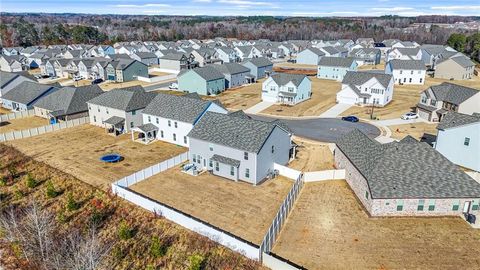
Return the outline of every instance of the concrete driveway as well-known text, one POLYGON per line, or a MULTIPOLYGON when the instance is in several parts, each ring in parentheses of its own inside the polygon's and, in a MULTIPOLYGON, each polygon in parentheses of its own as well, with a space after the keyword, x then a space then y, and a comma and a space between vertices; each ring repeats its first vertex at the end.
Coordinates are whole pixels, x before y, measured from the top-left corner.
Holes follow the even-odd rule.
POLYGON ((171 80, 166 82, 161 82, 154 84, 146 86, 144 86, 145 91, 148 92, 158 90, 168 90, 169 85, 174 82, 178 82, 175 80, 171 80))
MULTIPOLYGON (((317 118, 313 119, 306 119, 292 120, 280 119, 288 125, 295 135, 309 139, 324 142, 333 143, 340 137, 356 128, 362 131, 370 137, 375 138, 381 134, 380 130, 375 126, 371 124, 363 122, 352 123, 335 118, 317 118)), ((276 118, 253 115, 249 115, 254 119, 273 120, 276 118)))

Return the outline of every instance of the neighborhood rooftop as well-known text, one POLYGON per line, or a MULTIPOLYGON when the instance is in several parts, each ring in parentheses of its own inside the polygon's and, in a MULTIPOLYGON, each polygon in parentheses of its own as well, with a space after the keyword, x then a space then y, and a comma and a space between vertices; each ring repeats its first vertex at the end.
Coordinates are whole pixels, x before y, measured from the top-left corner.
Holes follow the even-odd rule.
POLYGON ((124 111, 131 111, 145 108, 150 102, 157 94, 155 93, 151 93, 145 92, 142 86, 134 86, 112 90, 104 93, 88 101, 88 103, 121 110, 124 111))
POLYGON ((448 112, 442 119, 440 123, 438 124, 437 129, 443 130, 456 127, 480 122, 480 115, 479 113, 475 113, 472 115, 465 114, 454 112, 448 112))
POLYGON ((445 82, 439 85, 435 85, 430 87, 437 100, 445 101, 454 104, 458 105, 460 104, 474 95, 479 93, 479 90, 455 84, 445 82))

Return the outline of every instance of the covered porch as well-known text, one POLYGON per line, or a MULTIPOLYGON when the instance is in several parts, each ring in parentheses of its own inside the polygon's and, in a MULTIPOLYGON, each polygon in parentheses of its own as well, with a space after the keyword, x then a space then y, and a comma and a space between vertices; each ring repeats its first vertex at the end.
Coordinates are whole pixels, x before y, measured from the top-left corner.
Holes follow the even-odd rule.
POLYGON ((118 136, 124 133, 125 131, 124 127, 125 121, 125 119, 121 117, 115 116, 113 116, 104 121, 103 120, 107 134, 115 136, 118 136))
POLYGON ((279 103, 287 105, 295 105, 295 98, 297 95, 297 93, 293 92, 287 92, 281 91, 279 92, 278 101, 279 103))
POLYGON ((143 143, 144 144, 148 144, 154 141, 156 138, 158 130, 158 127, 150 123, 149 123, 136 127, 131 130, 131 133, 132 141, 137 142, 143 143), (136 138, 135 133, 139 134, 136 138))

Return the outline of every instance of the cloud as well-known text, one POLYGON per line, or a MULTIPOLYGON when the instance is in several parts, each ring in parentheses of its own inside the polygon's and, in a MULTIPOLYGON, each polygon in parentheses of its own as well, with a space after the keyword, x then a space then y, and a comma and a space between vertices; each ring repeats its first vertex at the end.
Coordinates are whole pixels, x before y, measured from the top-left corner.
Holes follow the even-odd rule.
POLYGON ((350 11, 339 11, 337 12, 294 12, 290 14, 293 16, 311 17, 328 16, 341 16, 358 15, 359 13, 360 12, 350 11))
POLYGON ((114 7, 121 8, 138 8, 155 7, 171 7, 171 5, 167 4, 153 3, 149 3, 147 4, 140 5, 132 4, 122 4, 114 5, 114 7))
POLYGON ((219 0, 218 3, 235 5, 242 6, 275 6, 273 3, 269 2, 254 1, 242 0, 219 0))
POLYGON ((191 2, 196 3, 210 3, 213 1, 211 0, 194 0, 191 2))
POLYGON ((381 7, 379 8, 372 8, 369 10, 376 12, 394 12, 392 13, 400 12, 411 11, 415 10, 414 8, 410 7, 381 7))
POLYGON ((434 10, 440 10, 455 11, 459 11, 467 10, 465 11, 476 10, 480 10, 480 6, 432 6, 431 9, 434 10))

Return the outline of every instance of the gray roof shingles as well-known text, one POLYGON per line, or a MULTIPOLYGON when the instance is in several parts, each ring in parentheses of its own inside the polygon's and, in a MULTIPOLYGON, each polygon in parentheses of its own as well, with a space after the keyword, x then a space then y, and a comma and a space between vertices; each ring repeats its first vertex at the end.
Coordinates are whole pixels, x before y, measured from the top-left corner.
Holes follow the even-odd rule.
POLYGON ((454 112, 448 112, 442 119, 440 123, 438 124, 437 129, 442 130, 456 127, 480 122, 480 116, 479 114, 475 114, 471 115, 454 112))
POLYGON ((121 110, 127 112, 131 111, 145 108, 152 100, 157 94, 153 93, 145 92, 142 86, 133 86, 124 88, 116 89, 106 92, 88 101, 88 103, 121 110))
POLYGON ((478 94, 479 90, 451 83, 445 82, 444 83, 430 87, 437 100, 444 101, 454 104, 459 105, 476 94, 478 94))
POLYGON ((392 79, 392 75, 388 74, 369 72, 361 72, 347 71, 347 72, 342 81, 343 84, 356 85, 361 85, 373 78, 376 78, 382 86, 387 87, 392 79))
POLYGON ((30 104, 46 92, 50 90, 54 86, 41 84, 34 82, 28 81, 24 81, 18 85, 13 88, 8 92, 2 96, 3 99, 13 101, 22 104, 30 104))
POLYGON ((71 87, 64 87, 39 100, 35 105, 35 107, 46 109, 50 111, 60 111, 66 115, 73 114, 81 112, 88 111, 87 101, 103 93, 102 89, 97 85, 86 85, 88 86, 77 87, 79 88, 71 87))
POLYGON ((336 57, 331 57, 325 56, 321 58, 318 65, 320 66, 339 67, 351 67, 354 61, 355 61, 354 58, 346 57, 348 58, 336 57))

